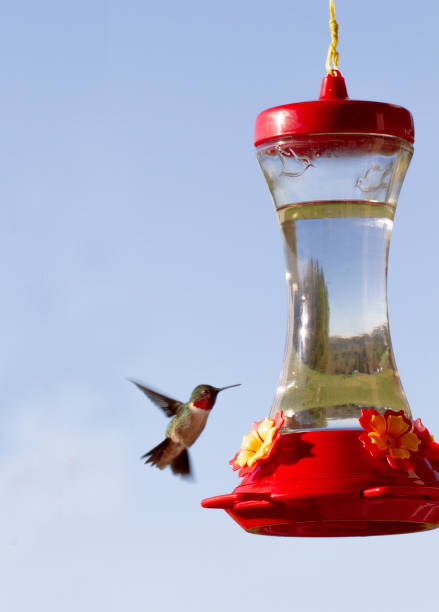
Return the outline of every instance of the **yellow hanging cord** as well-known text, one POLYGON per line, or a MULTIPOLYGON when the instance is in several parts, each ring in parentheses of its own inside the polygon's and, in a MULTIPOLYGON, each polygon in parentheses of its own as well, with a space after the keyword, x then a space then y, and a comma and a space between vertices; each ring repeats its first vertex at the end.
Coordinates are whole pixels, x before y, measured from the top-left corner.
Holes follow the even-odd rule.
POLYGON ((332 70, 337 70, 338 66, 338 62, 339 54, 336 49, 338 41, 338 25, 335 19, 334 14, 335 13, 333 0, 330 0, 329 4, 330 6, 330 17, 329 24, 331 36, 331 40, 326 61, 326 68, 327 74, 332 74, 332 70))

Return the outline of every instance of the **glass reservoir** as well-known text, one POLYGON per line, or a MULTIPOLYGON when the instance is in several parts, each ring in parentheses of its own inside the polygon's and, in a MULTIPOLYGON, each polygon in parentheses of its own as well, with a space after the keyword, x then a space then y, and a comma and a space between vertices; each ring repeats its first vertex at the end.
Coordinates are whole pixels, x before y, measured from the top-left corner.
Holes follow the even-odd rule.
POLYGON ((413 150, 409 141, 394 136, 364 133, 325 133, 286 137, 257 146, 257 156, 273 199, 284 244, 288 298, 288 322, 284 362, 270 415, 282 410, 286 419, 284 431, 319 429, 357 429, 362 408, 373 408, 382 413, 387 409, 402 410, 411 418, 410 410, 397 371, 390 338, 387 307, 387 267, 389 246, 398 196, 413 150))

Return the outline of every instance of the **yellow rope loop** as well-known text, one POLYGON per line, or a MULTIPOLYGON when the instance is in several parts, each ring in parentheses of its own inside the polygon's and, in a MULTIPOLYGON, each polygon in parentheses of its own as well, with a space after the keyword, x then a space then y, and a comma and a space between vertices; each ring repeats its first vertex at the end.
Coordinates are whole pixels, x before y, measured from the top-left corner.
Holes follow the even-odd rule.
POLYGON ((326 61, 326 68, 327 74, 331 74, 333 70, 337 70, 338 66, 338 62, 339 54, 336 49, 338 41, 338 25, 335 19, 335 12, 333 0, 330 0, 330 17, 329 24, 331 36, 331 40, 326 61))

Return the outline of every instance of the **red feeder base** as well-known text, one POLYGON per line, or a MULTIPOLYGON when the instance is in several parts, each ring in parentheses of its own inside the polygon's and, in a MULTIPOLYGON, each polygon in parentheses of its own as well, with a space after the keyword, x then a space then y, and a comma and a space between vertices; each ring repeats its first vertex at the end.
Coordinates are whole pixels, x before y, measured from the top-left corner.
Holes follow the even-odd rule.
POLYGON ((251 533, 282 536, 332 537, 382 535, 423 531, 439 527, 439 475, 425 458, 417 463, 415 472, 408 473, 390 468, 385 459, 374 459, 363 447, 358 438, 362 430, 326 430, 284 434, 273 458, 257 467, 242 480, 232 493, 209 498, 202 501, 203 508, 223 508, 242 528, 251 533))

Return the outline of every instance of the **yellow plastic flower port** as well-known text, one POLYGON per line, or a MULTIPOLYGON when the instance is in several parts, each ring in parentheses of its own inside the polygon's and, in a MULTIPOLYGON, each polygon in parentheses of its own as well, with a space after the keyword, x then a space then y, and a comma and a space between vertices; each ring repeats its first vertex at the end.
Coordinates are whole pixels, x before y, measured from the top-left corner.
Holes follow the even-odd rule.
POLYGON ((278 412, 271 418, 265 418, 258 422, 253 423, 250 432, 243 437, 240 450, 236 454, 230 462, 234 470, 241 469, 239 475, 242 476, 252 470, 260 461, 265 460, 271 457, 276 443, 280 436, 279 431, 283 424, 284 420, 282 412, 278 412))
POLYGON ((402 411, 396 412, 387 410, 384 416, 380 415, 376 410, 372 409, 362 409, 362 417, 358 420, 367 433, 360 436, 360 439, 367 450, 375 457, 386 457, 390 466, 396 469, 410 469, 410 463, 405 461, 410 459, 412 453, 416 453, 421 443, 420 439, 412 429, 412 421, 405 416, 402 411))

